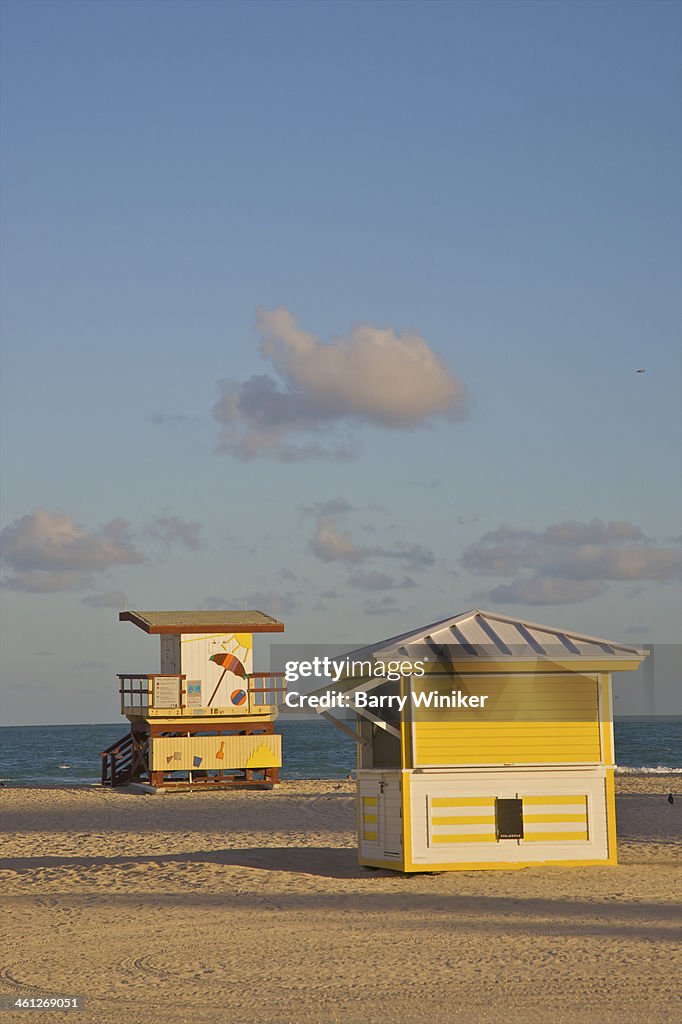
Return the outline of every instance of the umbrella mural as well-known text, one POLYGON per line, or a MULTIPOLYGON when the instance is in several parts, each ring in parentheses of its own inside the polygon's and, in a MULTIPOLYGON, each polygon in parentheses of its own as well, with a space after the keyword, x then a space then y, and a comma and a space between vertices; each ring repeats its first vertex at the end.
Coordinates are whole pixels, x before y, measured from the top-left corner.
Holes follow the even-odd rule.
POLYGON ((223 668, 223 671, 208 702, 208 706, 210 706, 226 673, 229 671, 238 676, 245 679, 246 671, 243 664, 235 655, 225 652, 221 652, 210 656, 210 661, 214 662, 223 668))

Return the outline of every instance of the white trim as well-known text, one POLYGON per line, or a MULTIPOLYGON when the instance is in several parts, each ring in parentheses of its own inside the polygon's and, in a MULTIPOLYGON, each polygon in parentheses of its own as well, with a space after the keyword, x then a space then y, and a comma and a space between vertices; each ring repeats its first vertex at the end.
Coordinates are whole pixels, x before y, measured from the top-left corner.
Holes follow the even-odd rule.
POLYGON ((614 767, 614 765, 605 765, 603 761, 595 762, 574 762, 519 762, 503 763, 499 762, 491 763, 464 763, 455 765, 449 764, 421 764, 411 771, 418 773, 424 770, 436 770, 445 772, 462 771, 467 772, 485 770, 505 771, 521 769, 535 770, 540 769, 545 770, 569 768, 579 770, 583 769, 588 770, 604 767, 614 767))

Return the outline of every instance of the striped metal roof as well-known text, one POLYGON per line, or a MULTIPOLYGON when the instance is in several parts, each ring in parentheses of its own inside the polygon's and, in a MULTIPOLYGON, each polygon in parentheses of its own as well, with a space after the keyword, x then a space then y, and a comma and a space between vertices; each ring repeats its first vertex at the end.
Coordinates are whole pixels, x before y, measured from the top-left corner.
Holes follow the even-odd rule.
MULTIPOLYGON (((641 662, 649 652, 644 648, 618 643, 569 630, 565 630, 476 609, 349 652, 343 656, 350 662, 398 660, 435 661, 440 659, 446 672, 448 662, 474 661, 556 663, 575 662, 578 672, 582 661, 604 662, 606 672, 609 662, 622 668, 622 662, 641 662)), ((332 686, 328 683, 313 692, 320 695, 333 690, 348 694, 360 688, 367 689, 386 684, 384 677, 365 674, 357 679, 351 673, 332 686)), ((334 716, 319 708, 317 713, 334 721, 334 716)), ((378 720, 360 709, 359 714, 378 720)))
POLYGON ((386 656, 423 657, 425 648, 433 653, 434 657, 446 652, 452 657, 526 660, 539 658, 608 660, 643 659, 647 653, 645 649, 583 634, 476 609, 389 639, 370 647, 375 657, 386 656))

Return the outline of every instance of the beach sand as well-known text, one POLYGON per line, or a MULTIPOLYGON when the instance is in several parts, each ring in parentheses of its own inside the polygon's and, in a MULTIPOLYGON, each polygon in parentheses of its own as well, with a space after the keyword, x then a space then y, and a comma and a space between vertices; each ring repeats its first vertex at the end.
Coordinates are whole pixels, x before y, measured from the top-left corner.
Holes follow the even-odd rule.
MULTIPOLYGON (((0 992, 6 996, 86 996, 86 1009, 69 1019, 106 1024, 300 1024, 413 1024, 518 1024, 678 1024, 682 1018, 680 945, 682 776, 618 776, 619 866, 477 871, 408 876, 356 866, 353 784, 324 781, 288 782, 275 791, 148 795, 89 788, 0 791, 3 832, 0 867, 5 920, 0 992)), ((0 1014, 0 1021, 62 1020, 62 1014, 11 1011, 0 1014)))

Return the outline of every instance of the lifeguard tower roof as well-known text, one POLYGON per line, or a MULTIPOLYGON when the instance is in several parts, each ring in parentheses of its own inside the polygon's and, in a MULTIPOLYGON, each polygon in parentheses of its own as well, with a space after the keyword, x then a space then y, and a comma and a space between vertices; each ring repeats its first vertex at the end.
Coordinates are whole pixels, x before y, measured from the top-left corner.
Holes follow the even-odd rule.
POLYGON ((229 610, 201 611, 177 611, 125 611, 119 613, 119 620, 131 622, 149 634, 169 634, 173 635, 195 633, 201 634, 238 632, 243 633, 272 632, 284 632, 284 623, 258 610, 233 611, 229 610))

